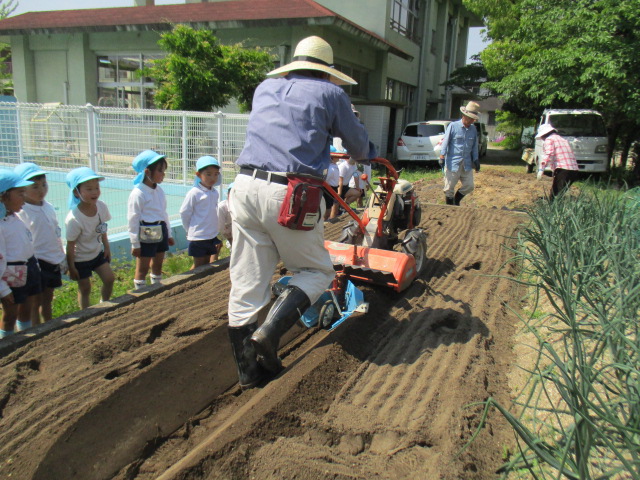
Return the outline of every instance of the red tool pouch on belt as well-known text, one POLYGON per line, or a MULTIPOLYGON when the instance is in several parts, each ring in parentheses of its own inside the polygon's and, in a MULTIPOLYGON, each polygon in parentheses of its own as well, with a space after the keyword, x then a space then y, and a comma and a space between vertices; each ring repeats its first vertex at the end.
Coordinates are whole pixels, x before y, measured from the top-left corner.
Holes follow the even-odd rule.
POLYGON ((321 212, 320 207, 323 196, 322 191, 322 181, 314 177, 295 175, 288 175, 288 189, 281 207, 278 219, 279 224, 293 230, 302 230, 306 231, 314 229, 316 224, 320 219, 321 212))

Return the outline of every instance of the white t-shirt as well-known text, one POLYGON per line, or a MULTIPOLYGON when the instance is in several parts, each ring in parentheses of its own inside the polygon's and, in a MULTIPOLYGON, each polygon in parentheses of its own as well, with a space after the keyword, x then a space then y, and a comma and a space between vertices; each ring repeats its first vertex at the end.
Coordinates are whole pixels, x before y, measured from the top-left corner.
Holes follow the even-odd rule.
POLYGON ((0 298, 3 298, 11 293, 11 289, 5 281, 1 279, 7 267, 7 262, 25 262, 29 259, 34 256, 33 245, 31 239, 32 235, 28 228, 16 214, 11 214, 0 220, 0 298))
POLYGON ((61 236, 61 229, 59 225, 54 207, 48 202, 44 201, 42 205, 36 205, 25 203, 22 210, 17 214, 31 232, 33 239, 34 251, 37 258, 55 265, 62 263, 65 257, 61 236))
POLYGON ((106 224, 111 218, 108 208, 104 202, 97 200, 97 214, 93 216, 87 216, 76 207, 68 213, 65 221, 66 229, 66 240, 75 242, 75 262, 81 262, 93 260, 103 249, 101 229, 98 228, 102 224, 106 224))
POLYGON ((346 188, 354 173, 357 169, 357 165, 355 162, 353 165, 348 162, 350 161, 344 160, 338 164, 339 172, 339 177, 343 177, 343 184, 344 188, 346 188))
POLYGON ((208 189, 201 184, 199 184, 190 189, 186 196, 179 211, 186 234, 189 241, 210 240, 216 237, 218 233, 218 215, 217 211, 219 194, 215 188, 208 189))
POLYGON ((371 182, 371 165, 359 165, 357 170, 354 175, 349 182, 349 187, 354 188, 363 189, 367 187, 367 181, 361 180, 361 174, 363 173, 367 174, 368 182, 371 182), (356 187, 356 178, 358 183, 356 187))
POLYGON ((217 208, 218 218, 220 229, 220 233, 228 240, 232 240, 232 221, 231 216, 229 210, 229 204, 228 198, 219 203, 217 208))
POLYGON ((336 163, 330 163, 327 174, 326 178, 326 182, 333 187, 337 187, 339 183, 339 176, 340 176, 338 164, 336 163))
POLYGON ((169 238, 172 238, 172 232, 168 214, 166 208, 166 200, 164 192, 158 184, 154 189, 142 183, 133 188, 128 200, 128 229, 132 248, 140 248, 140 242, 139 237, 140 225, 142 221, 151 223, 161 221, 165 222, 168 230, 169 238))

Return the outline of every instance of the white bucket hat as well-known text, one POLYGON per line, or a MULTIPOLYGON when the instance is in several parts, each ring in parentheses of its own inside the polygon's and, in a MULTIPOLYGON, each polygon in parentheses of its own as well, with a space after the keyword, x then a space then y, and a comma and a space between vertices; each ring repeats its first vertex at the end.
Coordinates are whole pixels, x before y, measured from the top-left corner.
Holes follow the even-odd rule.
POLYGON ((557 130, 550 124, 541 124, 535 137, 536 138, 541 138, 552 132, 557 130))
POLYGON ((356 85, 357 83, 354 79, 335 69, 333 65, 333 52, 331 46, 324 40, 317 36, 311 36, 300 41, 297 45, 294 54, 292 62, 276 69, 268 73, 266 77, 276 77, 285 75, 291 71, 300 70, 315 70, 328 73, 332 82, 338 85, 356 85))
POLYGON ((480 106, 477 102, 470 101, 466 106, 460 107, 460 111, 465 115, 475 120, 479 119, 480 110, 480 106))

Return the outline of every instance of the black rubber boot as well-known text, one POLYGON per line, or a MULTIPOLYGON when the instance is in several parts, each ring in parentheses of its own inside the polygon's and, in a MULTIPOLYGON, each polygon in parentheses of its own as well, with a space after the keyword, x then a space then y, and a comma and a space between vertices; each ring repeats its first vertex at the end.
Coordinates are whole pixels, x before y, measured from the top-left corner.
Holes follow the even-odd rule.
POLYGON ((446 196, 445 195, 446 204, 449 205, 454 205, 454 199, 450 197, 446 196))
POLYGON ((258 385, 265 376, 265 372, 258 363, 256 357, 256 352, 254 346, 250 340, 251 336, 257 329, 257 323, 252 324, 239 327, 228 327, 228 332, 237 368, 240 386, 244 390, 252 388, 258 385))
POLYGON ((307 295, 299 288, 295 286, 288 286, 275 301, 269 312, 265 321, 256 332, 252 335, 251 340, 255 347, 259 364, 270 372, 276 374, 282 370, 282 365, 277 353, 281 336, 285 334, 303 314, 310 305, 310 301, 307 295))
POLYGON ((460 191, 457 191, 453 200, 455 205, 458 206, 459 206, 461 201, 464 197, 465 195, 460 193, 460 191))

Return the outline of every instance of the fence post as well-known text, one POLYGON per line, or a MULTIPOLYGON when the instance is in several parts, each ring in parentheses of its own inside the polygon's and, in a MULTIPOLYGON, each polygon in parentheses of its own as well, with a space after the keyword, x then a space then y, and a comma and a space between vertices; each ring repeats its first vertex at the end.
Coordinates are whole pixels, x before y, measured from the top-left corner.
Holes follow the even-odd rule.
POLYGON ((89 155, 89 164, 91 169, 98 173, 97 162, 97 153, 96 130, 96 113, 94 108, 89 102, 85 106, 87 114, 87 135, 89 155))
POLYGON ((218 120, 217 121, 217 158, 222 166, 223 161, 222 152, 222 131, 223 119, 225 116, 220 110, 215 114, 218 120))
POLYGON ((188 146, 188 134, 187 127, 188 129, 187 113, 183 111, 182 116, 182 167, 183 185, 187 185, 187 168, 188 146))
POLYGON ((19 159, 19 163, 24 163, 24 150, 22 136, 21 113, 20 103, 16 102, 16 111, 17 129, 18 145, 19 159))

